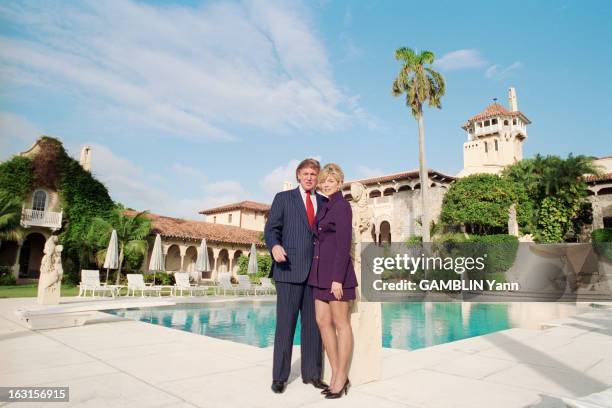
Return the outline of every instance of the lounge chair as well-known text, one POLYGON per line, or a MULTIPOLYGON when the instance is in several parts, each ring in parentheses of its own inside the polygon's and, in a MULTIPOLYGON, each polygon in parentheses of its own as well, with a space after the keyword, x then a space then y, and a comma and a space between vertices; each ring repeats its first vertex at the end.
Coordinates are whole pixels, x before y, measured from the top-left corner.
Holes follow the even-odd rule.
POLYGON ((250 283, 250 278, 246 275, 237 275, 238 282, 238 286, 236 288, 239 294, 244 293, 248 295, 251 293, 255 294, 255 289, 251 282, 250 283))
POLYGON ((189 280, 189 274, 186 272, 174 272, 175 282, 176 282, 173 288, 173 296, 176 296, 178 291, 180 290, 180 295, 182 296, 184 291, 188 291, 189 295, 193 296, 194 289, 198 286, 191 284, 189 280))
POLYGON ((161 296, 161 287, 157 286, 149 285, 145 284, 144 279, 142 274, 127 274, 128 284, 128 291, 127 295, 130 296, 130 289, 132 292, 132 296, 135 296, 135 291, 141 291, 141 296, 144 297, 146 293, 155 293, 159 296, 161 296))
POLYGON ((215 293, 217 294, 221 294, 221 291, 225 296, 227 292, 227 291, 231 291, 235 296, 237 289, 237 288, 232 285, 230 279, 230 275, 225 273, 219 275, 219 279, 218 284, 215 288, 215 293))
POLYGON ((255 293, 261 292, 267 294, 271 294, 275 293, 275 287, 272 283, 271 278, 263 278, 263 276, 260 280, 261 285, 257 286, 255 286, 255 293))
POLYGON ((108 293, 114 298, 118 291, 119 287, 115 285, 111 285, 101 284, 100 281, 99 270, 81 270, 81 281, 79 285, 79 292, 78 297, 87 296, 87 291, 91 291, 92 297, 95 297, 96 292, 102 292, 102 294, 108 293))

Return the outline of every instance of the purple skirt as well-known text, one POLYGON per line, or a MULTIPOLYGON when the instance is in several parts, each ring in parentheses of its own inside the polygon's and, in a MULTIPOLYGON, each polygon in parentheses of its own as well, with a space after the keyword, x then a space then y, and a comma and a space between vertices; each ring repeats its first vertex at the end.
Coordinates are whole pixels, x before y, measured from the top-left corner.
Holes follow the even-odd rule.
MULTIPOLYGON (((331 301, 337 301, 334 295, 329 288, 324 288, 312 287, 313 291, 314 298, 320 300, 328 302, 331 301)), ((355 288, 343 288, 343 295, 340 301, 348 301, 356 299, 356 293, 355 288)))

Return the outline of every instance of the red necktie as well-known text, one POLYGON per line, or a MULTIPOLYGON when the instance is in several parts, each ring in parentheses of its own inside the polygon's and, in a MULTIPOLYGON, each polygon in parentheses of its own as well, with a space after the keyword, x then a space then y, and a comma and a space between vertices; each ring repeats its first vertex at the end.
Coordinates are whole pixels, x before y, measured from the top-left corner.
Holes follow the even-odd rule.
POLYGON ((314 208, 311 199, 311 192, 307 190, 306 195, 306 208, 308 221, 311 228, 314 228, 314 223, 315 217, 314 208))

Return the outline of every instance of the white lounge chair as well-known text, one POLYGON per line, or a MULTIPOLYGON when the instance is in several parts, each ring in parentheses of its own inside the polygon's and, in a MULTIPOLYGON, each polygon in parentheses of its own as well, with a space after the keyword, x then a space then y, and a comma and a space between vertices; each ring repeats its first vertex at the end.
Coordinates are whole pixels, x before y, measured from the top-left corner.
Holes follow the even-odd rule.
POLYGON ((237 275, 238 283, 238 287, 237 285, 236 289, 239 294, 244 293, 248 295, 251 293, 255 294, 255 289, 250 281, 248 275, 237 275))
POLYGON ((79 292, 78 297, 87 296, 87 292, 91 290, 91 296, 95 297, 96 292, 100 292, 104 295, 105 293, 109 293, 113 298, 116 296, 119 287, 115 285, 111 285, 101 284, 98 270, 81 270, 81 281, 79 285, 79 292))
POLYGON ((198 286, 191 284, 189 280, 189 273, 185 272, 174 272, 175 282, 176 282, 173 288, 173 295, 176 296, 178 291, 180 291, 180 295, 183 296, 183 291, 187 291, 191 297, 194 291, 198 286))
POLYGON ((128 284, 128 291, 127 295, 130 296, 130 291, 132 291, 132 296, 135 296, 135 291, 140 291, 143 298, 146 293, 155 293, 159 296, 161 296, 161 287, 157 286, 149 285, 145 284, 143 275, 139 274, 127 274, 128 284))
POLYGON ((230 275, 225 273, 219 275, 219 279, 218 284, 215 288, 216 294, 221 294, 221 291, 225 296, 228 291, 229 291, 233 293, 235 296, 237 289, 237 288, 232 285, 230 279, 230 275))
POLYGON ((272 294, 276 292, 275 287, 272 283, 271 278, 267 278, 261 277, 260 280, 261 285, 257 286, 255 286, 255 293, 261 292, 267 294, 272 294))

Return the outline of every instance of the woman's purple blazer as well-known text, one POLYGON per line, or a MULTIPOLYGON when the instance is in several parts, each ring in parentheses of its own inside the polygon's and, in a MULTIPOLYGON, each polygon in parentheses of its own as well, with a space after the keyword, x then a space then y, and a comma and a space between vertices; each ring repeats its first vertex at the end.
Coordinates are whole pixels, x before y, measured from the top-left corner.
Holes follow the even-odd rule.
POLYGON ((314 240, 314 255, 309 275, 308 284, 320 288, 330 288, 333 281, 341 283, 344 288, 352 288, 357 286, 357 281, 350 253, 352 237, 352 210, 350 205, 342 195, 340 191, 330 195, 329 199, 317 213, 315 224, 316 228, 314 240))

